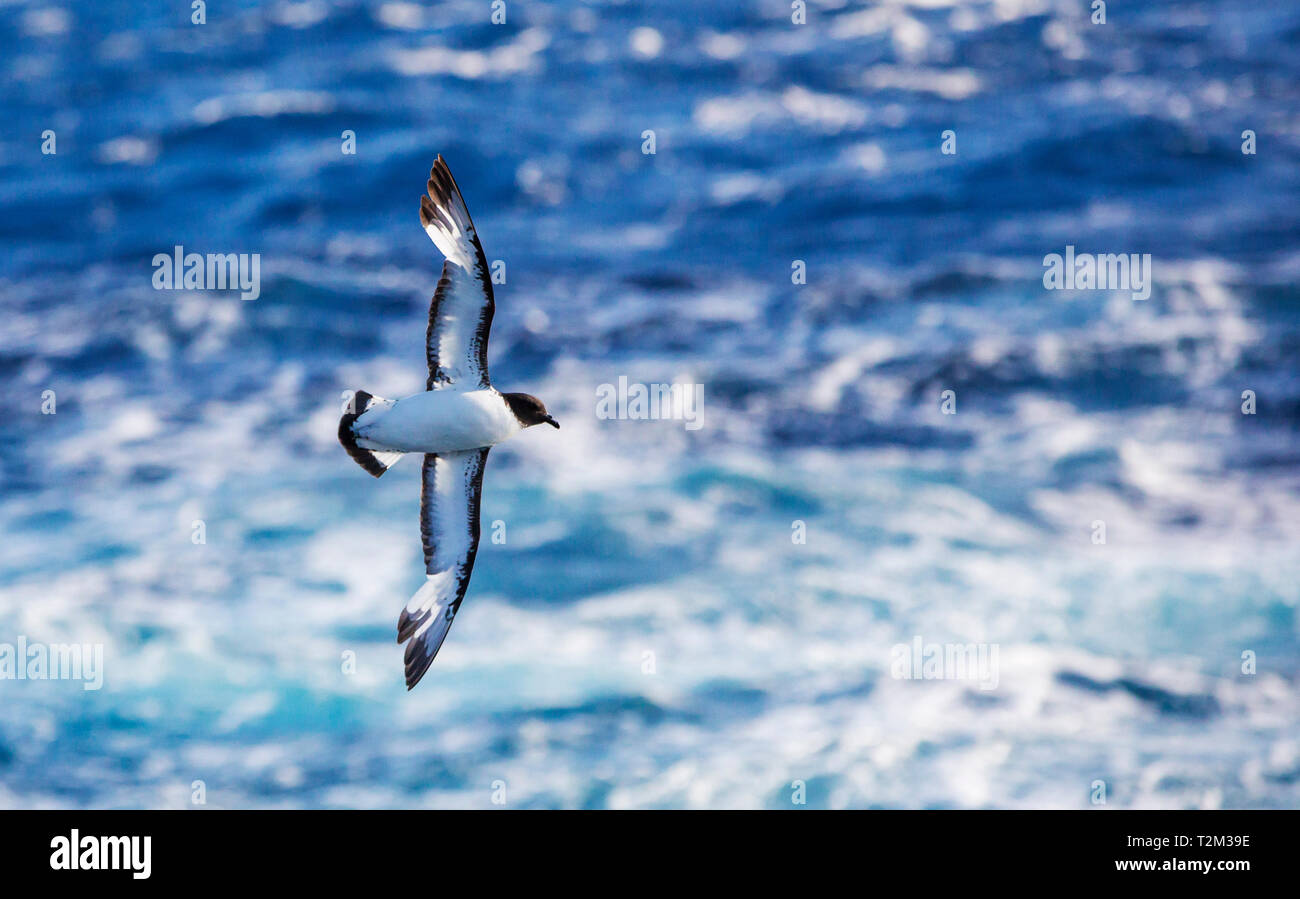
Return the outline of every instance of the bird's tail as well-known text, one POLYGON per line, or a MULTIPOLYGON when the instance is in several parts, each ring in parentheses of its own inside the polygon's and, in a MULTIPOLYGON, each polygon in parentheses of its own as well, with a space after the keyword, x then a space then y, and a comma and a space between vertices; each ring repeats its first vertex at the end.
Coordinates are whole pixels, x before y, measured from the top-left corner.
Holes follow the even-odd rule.
POLYGON ((340 442, 353 460, 374 477, 381 477, 403 454, 399 452, 389 452, 373 450, 359 446, 354 429, 355 423, 368 411, 377 406, 389 405, 391 401, 374 396, 363 390, 357 390, 349 401, 339 422, 338 435, 340 442))

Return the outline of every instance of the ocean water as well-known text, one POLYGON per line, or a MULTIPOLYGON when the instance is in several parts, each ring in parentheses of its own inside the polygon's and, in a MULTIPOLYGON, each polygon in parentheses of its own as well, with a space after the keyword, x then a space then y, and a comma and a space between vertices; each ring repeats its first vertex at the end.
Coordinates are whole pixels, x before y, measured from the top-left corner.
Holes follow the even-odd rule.
POLYGON ((1300 291, 1300 9, 1252 2, 1112 2, 1103 26, 1074 0, 811 2, 800 26, 787 3, 509 2, 498 26, 486 1, 209 3, 206 25, 191 25, 189 4, 0 3, 0 642, 102 644, 103 689, 68 680, 0 680, 0 807, 306 807, 862 808, 1144 807, 1294 807, 1300 803, 1300 291), (490 455, 482 500, 484 536, 469 594, 440 656, 415 692, 404 690, 396 614, 423 578, 414 459, 374 481, 348 459, 334 438, 343 390, 360 387, 390 398, 422 389, 424 320, 442 260, 417 224, 418 195, 435 153, 450 161, 491 259, 505 263, 489 357, 496 385, 541 396, 564 428, 529 430, 490 455), (151 258, 178 245, 191 252, 260 253, 261 293, 153 289, 151 258), (1150 299, 1119 290, 1045 291, 1043 256, 1079 252, 1152 254, 1150 299), (703 424, 598 418, 597 390, 617 381, 703 384, 703 424), (897 646, 984 644, 997 652, 994 678, 898 678, 897 646))

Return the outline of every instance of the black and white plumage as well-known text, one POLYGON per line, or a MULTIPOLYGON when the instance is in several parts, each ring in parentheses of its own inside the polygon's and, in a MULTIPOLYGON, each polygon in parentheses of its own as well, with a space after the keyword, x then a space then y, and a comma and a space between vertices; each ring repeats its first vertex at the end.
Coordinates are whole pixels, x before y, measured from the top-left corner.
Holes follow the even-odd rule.
POLYGON ((439 650, 466 594, 479 543, 479 512, 483 472, 489 449, 525 428, 543 422, 560 427, 537 398, 522 393, 500 394, 489 381, 486 350, 495 304, 486 259, 464 200, 444 160, 438 155, 421 198, 420 220, 426 232, 445 257, 442 275, 431 302, 426 337, 428 375, 427 392, 392 401, 357 390, 339 423, 339 439, 349 455, 374 477, 382 476, 404 453, 424 453, 420 518, 427 579, 403 609, 398 622, 398 643, 405 643, 405 677, 408 690, 421 680, 439 650))
POLYGON ((427 577, 426 583, 411 599, 400 615, 398 626, 398 643, 407 642, 405 657, 405 677, 409 688, 419 681, 438 652, 467 589, 479 542, 479 513, 483 470, 490 448, 424 455, 421 498, 421 532, 427 577))
POLYGON ((485 256, 461 194, 447 166, 439 154, 426 185, 427 193, 421 197, 420 222, 446 259, 440 280, 431 303, 426 338, 429 373, 427 391, 455 383, 474 384, 480 388, 490 388, 487 361, 488 336, 495 309, 493 289, 485 256))

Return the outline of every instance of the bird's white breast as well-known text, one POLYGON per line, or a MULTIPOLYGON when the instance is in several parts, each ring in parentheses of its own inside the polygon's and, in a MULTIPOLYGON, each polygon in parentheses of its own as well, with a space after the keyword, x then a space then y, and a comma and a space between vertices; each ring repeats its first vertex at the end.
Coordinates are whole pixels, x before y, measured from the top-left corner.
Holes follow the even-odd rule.
POLYGON ((470 391, 438 390, 413 395, 396 401, 390 406, 377 408, 358 419, 355 429, 359 444, 367 448, 405 452, 439 453, 480 448, 502 442, 522 428, 501 395, 492 389, 470 391))

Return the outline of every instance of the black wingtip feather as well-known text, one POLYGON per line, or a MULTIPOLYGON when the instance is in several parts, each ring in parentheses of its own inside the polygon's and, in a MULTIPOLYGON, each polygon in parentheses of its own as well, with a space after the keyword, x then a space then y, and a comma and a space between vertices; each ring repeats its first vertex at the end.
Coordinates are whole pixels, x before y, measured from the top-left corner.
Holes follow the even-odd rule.
POLYGON ((436 222, 442 229, 451 232, 453 228, 453 223, 446 209, 453 203, 452 195, 446 191, 443 185, 436 183, 431 177, 426 186, 426 194, 421 196, 421 203, 420 216, 422 227, 427 228, 436 222))
POLYGON ((440 213, 440 218, 446 219, 445 209, 457 204, 465 208, 465 215, 472 230, 473 224, 463 197, 446 161, 438 154, 429 175, 426 185, 427 194, 432 200, 433 209, 440 213))
POLYGON ((397 643, 400 644, 406 641, 426 618, 428 613, 423 617, 417 618, 411 615, 404 607, 399 618, 398 626, 397 643))
POLYGON ((405 666, 405 682, 409 692, 424 677, 431 665, 437 651, 429 653, 425 644, 424 635, 412 641, 407 645, 404 658, 405 666))
POLYGON ((409 692, 424 676, 436 655, 436 650, 430 654, 426 641, 428 631, 412 639, 416 631, 427 622, 433 610, 425 610, 422 614, 412 615, 404 608, 399 616, 397 642, 400 644, 409 640, 404 655, 405 682, 409 692))

